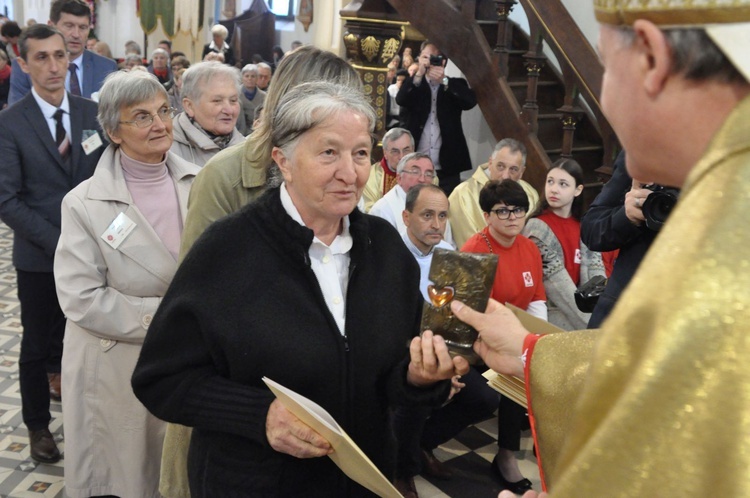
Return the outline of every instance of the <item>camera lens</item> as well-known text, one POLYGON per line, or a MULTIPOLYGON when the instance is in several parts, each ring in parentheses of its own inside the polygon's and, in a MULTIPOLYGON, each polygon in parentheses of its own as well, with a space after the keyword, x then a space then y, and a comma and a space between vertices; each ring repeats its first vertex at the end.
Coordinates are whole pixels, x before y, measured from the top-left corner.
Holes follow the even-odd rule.
POLYGON ((660 187, 662 186, 653 186, 653 192, 646 199, 642 206, 642 210, 646 223, 647 228, 653 231, 659 231, 667 219, 678 199, 679 191, 675 189, 660 187))

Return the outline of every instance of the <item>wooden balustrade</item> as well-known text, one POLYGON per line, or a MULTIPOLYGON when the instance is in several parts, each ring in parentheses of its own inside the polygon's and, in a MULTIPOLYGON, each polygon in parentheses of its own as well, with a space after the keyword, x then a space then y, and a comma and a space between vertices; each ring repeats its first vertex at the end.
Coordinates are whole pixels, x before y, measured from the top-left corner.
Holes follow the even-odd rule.
POLYGON ((560 0, 387 0, 390 5, 417 30, 436 43, 461 70, 476 93, 479 106, 496 139, 512 137, 523 141, 529 151, 525 178, 541 191, 547 168, 555 158, 562 156, 576 158, 584 167, 589 185, 599 185, 597 175, 610 171, 618 144, 611 127, 602 114, 599 98, 603 69, 596 54, 560 0), (530 31, 528 38, 509 17, 514 8, 523 8, 529 21, 530 31), (549 53, 553 54, 560 67, 552 65, 547 59, 549 53), (497 28, 492 31, 493 15, 497 28))

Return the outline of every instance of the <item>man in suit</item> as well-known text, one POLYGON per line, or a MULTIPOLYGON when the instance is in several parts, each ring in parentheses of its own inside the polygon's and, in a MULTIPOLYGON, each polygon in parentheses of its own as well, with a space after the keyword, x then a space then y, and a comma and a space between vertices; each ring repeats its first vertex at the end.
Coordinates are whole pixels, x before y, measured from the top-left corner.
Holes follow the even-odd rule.
MULTIPOLYGON (((54 26, 63 34, 67 46, 69 63, 67 73, 65 77, 65 87, 70 93, 87 98, 91 98, 92 94, 98 91, 107 75, 117 70, 116 62, 85 49, 91 22, 91 11, 86 3, 82 0, 54 0, 51 5, 49 24, 54 26)), ((20 69, 18 61, 13 60, 8 105, 12 104, 22 99, 31 90, 31 82, 29 76, 20 69)))
POLYGON ((419 67, 413 77, 407 78, 402 85, 396 97, 396 102, 401 107, 403 126, 411 132, 417 145, 417 151, 429 154, 440 179, 440 186, 448 196, 460 181, 460 172, 473 168, 461 122, 461 113, 476 106, 476 97, 464 78, 450 78, 445 76, 444 69, 447 59, 432 42, 424 41, 418 61, 419 67))
POLYGON ((64 36, 57 30, 49 25, 37 24, 27 29, 20 39, 20 69, 31 77, 32 91, 18 102, 0 113, 0 155, 4 164, 0 171, 0 217, 14 232, 13 262, 17 272, 17 284, 23 330, 19 366, 23 419, 29 431, 31 457, 39 462, 52 463, 59 460, 60 454, 48 428, 51 419, 48 368, 55 368, 59 374, 62 346, 65 319, 57 300, 53 274, 53 257, 60 233, 61 201, 65 194, 79 183, 91 176, 104 148, 96 120, 97 106, 93 101, 67 94, 64 84, 68 63, 64 36))

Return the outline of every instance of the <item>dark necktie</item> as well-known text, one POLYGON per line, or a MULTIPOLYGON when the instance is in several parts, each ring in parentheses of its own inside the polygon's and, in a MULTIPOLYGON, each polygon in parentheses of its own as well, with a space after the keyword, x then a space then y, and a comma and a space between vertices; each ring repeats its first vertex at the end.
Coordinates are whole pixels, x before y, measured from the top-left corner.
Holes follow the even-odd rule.
POLYGON ((56 144, 61 155, 63 159, 67 157, 69 150, 69 142, 63 123, 63 116, 65 111, 58 109, 53 116, 56 122, 56 130, 55 134, 56 144))
POLYGON ((69 63, 70 81, 70 93, 77 96, 81 96, 81 90, 80 85, 77 74, 77 66, 73 62, 69 63))

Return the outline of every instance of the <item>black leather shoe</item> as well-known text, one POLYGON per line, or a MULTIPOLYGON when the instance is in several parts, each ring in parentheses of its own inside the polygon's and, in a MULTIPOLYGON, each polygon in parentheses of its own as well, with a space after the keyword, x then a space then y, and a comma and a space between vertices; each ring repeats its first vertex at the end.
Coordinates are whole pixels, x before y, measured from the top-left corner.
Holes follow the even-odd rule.
POLYGON ((30 447, 30 455, 33 460, 42 463, 55 463, 59 461, 61 456, 56 444, 49 430, 47 428, 34 431, 29 431, 30 447))
POLYGON ((443 463, 436 458, 431 451, 422 449, 421 453, 422 473, 435 478, 443 480, 449 480, 453 475, 453 473, 448 466, 443 463))
POLYGON ((394 486, 404 498, 418 498, 418 494, 416 488, 413 478, 398 478, 393 481, 394 486))
POLYGON ((508 489, 519 496, 532 489, 532 484, 530 480, 525 478, 515 482, 508 481, 502 474, 497 464, 497 456, 495 456, 491 465, 491 473, 497 478, 504 489, 508 489))

